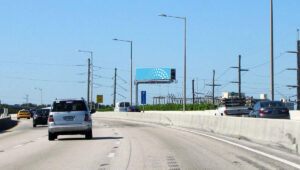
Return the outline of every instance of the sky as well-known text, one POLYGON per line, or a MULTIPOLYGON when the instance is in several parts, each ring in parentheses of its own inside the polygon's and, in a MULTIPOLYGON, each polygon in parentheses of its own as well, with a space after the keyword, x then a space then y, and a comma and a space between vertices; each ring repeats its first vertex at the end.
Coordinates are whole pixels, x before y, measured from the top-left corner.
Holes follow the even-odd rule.
MULTIPOLYGON (((216 69, 216 83, 222 85, 216 88, 216 96, 221 96, 222 92, 231 91, 238 92, 237 84, 229 83, 238 79, 237 70, 229 67, 238 65, 238 55, 242 55, 242 68, 251 70, 242 74, 242 92, 259 99, 259 94, 264 93, 270 95, 270 0, 254 0, 248 1, 232 0, 222 1, 192 0, 188 1, 172 0, 153 0, 149 1, 131 0, 113 0, 109 1, 99 0, 1 0, 0 11, 0 99, 2 103, 15 104, 21 104, 26 102, 25 96, 29 95, 29 102, 40 104, 40 92, 37 88, 43 89, 42 103, 49 104, 56 98, 86 98, 87 61, 89 53, 79 53, 77 49, 94 51, 95 80, 94 99, 97 94, 104 94, 104 104, 113 104, 113 84, 114 68, 118 68, 117 75, 117 101, 130 101, 130 43, 112 41, 113 38, 133 40, 133 69, 150 67, 169 68, 177 68, 177 82, 169 85, 140 85, 139 90, 147 90, 147 103, 151 104, 153 96, 164 96, 171 94, 182 97, 183 77, 183 62, 184 28, 183 20, 157 16, 162 13, 169 15, 187 17, 187 98, 192 96, 191 86, 192 79, 195 79, 195 88, 198 93, 211 94, 211 87, 207 86, 212 80, 212 70, 216 69)), ((284 69, 296 67, 296 55, 284 53, 287 51, 296 50, 297 30, 300 26, 300 0, 274 0, 274 35, 275 99, 288 98, 296 94, 296 90, 285 86, 296 84, 296 72, 284 69)))

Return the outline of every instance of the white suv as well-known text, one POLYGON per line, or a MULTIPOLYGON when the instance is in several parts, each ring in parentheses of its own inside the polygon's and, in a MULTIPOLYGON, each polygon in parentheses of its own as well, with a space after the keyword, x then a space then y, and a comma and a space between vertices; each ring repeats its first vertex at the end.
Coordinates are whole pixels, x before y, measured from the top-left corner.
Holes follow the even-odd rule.
POLYGON ((114 107, 114 112, 127 112, 127 108, 131 105, 130 104, 129 102, 117 102, 115 108, 114 107))
POLYGON ((53 103, 51 111, 48 118, 48 139, 50 140, 54 140, 56 139, 58 135, 81 134, 85 135, 86 140, 87 139, 92 139, 92 122, 91 113, 95 112, 94 108, 90 113, 88 106, 85 101, 84 99, 79 100, 75 100, 71 99, 69 100, 55 100, 53 103))

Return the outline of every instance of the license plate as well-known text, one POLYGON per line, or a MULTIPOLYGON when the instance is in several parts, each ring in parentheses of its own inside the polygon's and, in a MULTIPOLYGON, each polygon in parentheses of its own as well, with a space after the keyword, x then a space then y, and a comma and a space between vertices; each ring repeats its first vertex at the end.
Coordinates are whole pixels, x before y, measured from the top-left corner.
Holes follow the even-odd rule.
POLYGON ((66 116, 65 115, 64 120, 69 121, 73 121, 74 117, 75 116, 66 116))

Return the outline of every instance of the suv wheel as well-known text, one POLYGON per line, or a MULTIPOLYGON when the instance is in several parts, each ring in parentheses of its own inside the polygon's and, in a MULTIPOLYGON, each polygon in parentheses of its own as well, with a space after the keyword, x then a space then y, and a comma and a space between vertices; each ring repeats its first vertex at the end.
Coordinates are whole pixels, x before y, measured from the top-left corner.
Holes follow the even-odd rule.
POLYGON ((55 140, 57 137, 55 134, 48 132, 48 140, 51 141, 55 140))
POLYGON ((36 124, 33 124, 33 127, 36 127, 36 124))
POLYGON ((92 139, 93 138, 92 131, 93 130, 90 130, 85 133, 85 138, 88 139, 92 139))

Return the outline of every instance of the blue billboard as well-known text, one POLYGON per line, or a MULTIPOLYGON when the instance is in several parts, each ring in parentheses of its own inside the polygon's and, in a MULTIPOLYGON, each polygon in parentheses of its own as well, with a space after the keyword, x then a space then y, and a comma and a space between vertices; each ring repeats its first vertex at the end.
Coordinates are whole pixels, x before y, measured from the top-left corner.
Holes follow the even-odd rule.
POLYGON ((136 69, 136 80, 171 80, 175 79, 175 69, 167 68, 139 68, 141 69, 136 69))

